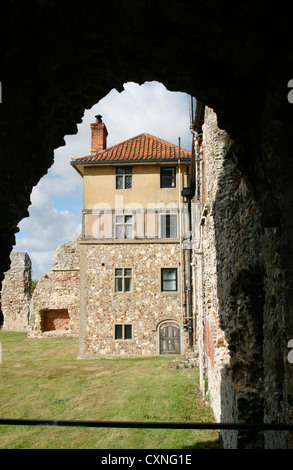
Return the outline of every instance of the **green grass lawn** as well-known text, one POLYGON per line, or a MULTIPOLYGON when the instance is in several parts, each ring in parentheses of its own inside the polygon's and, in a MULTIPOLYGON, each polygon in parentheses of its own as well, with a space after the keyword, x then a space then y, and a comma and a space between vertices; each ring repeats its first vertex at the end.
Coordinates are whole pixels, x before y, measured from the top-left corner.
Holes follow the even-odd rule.
MULTIPOLYGON (((77 359, 78 351, 78 340, 70 338, 28 339, 26 334, 0 332, 0 340, 2 348, 2 362, 0 366, 1 388, 0 418, 54 419, 59 420, 149 421, 199 422, 215 421, 210 407, 204 402, 199 391, 197 369, 184 368, 180 369, 169 367, 175 357, 87 360, 77 359)), ((137 429, 120 429, 73 427, 37 426, 4 426, 0 427, 0 448, 6 449, 178 449, 219 448, 218 432, 207 430, 137 429)))

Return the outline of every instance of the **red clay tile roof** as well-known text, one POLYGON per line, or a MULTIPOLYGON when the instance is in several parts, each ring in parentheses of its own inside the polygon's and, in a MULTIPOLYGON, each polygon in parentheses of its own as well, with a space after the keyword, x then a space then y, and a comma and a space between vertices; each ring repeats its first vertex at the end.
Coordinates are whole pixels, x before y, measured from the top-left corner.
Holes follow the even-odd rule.
MULTIPOLYGON (((96 162, 138 161, 142 160, 145 161, 178 160, 179 156, 179 147, 173 144, 159 138, 146 133, 143 133, 99 152, 92 155, 79 158, 73 160, 72 163, 77 164, 96 162)), ((191 159, 191 151, 180 148, 180 159, 191 159)))

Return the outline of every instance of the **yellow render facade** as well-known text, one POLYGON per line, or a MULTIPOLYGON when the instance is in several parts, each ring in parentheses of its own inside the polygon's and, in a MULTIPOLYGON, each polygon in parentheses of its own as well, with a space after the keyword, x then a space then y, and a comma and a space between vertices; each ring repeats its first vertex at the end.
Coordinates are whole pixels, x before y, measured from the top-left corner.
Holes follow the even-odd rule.
POLYGON ((167 206, 173 204, 177 207, 182 198, 179 195, 179 190, 184 187, 183 181, 185 170, 185 164, 180 164, 180 176, 179 173, 179 164, 170 163, 164 167, 176 167, 176 186, 173 188, 160 188, 160 170, 162 165, 157 164, 105 165, 85 166, 84 171, 84 199, 83 203, 84 209, 94 209, 98 203, 102 207, 102 203, 114 209, 119 199, 123 198, 123 207, 137 204, 138 207, 146 208, 148 204, 163 204, 167 206), (132 168, 132 189, 116 189, 116 168, 122 166, 132 168), (179 179, 181 175, 181 186, 179 179))
POLYGON ((176 228, 171 238, 179 238, 179 207, 183 205, 183 199, 181 195, 181 190, 186 184, 186 168, 185 163, 172 162, 167 164, 150 163, 136 164, 85 165, 83 169, 84 190, 83 215, 83 236, 87 238, 117 240, 115 225, 120 215, 126 214, 133 215, 132 222, 132 235, 124 238, 139 239, 162 239, 167 238, 160 227, 162 214, 171 214, 176 224, 176 228), (162 168, 174 168, 174 186, 166 188, 161 187, 161 174, 162 168), (131 186, 128 190, 123 182, 123 189, 117 189, 117 172, 121 172, 123 177, 127 174, 131 175, 131 186))

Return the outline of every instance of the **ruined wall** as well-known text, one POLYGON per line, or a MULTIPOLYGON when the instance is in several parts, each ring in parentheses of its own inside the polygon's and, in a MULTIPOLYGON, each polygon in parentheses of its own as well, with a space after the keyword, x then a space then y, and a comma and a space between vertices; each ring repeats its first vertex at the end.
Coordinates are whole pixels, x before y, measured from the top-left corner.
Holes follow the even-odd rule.
POLYGON ((178 12, 178 2, 156 2, 151 8, 148 1, 132 2, 111 1, 96 3, 89 11, 81 0, 70 4, 54 0, 49 2, 31 1, 29 9, 24 1, 11 0, 2 11, 2 28, 6 43, 1 60, 1 81, 3 93, 0 128, 1 132, 1 183, 0 278, 9 269, 10 261, 9 256, 15 242, 14 236, 21 219, 28 215, 31 191, 53 162, 53 150, 64 144, 64 136, 77 132, 77 123, 81 122, 84 111, 99 101, 113 88, 122 91, 124 83, 130 80, 142 83, 148 80, 159 80, 170 90, 187 92, 216 110, 221 128, 226 129, 238 145, 237 155, 238 165, 259 205, 268 236, 277 239, 276 248, 280 254, 271 256, 280 282, 286 283, 285 307, 281 308, 279 302, 284 292, 276 290, 276 298, 271 298, 271 310, 276 313, 265 318, 265 331, 272 337, 274 355, 267 348, 266 365, 271 360, 271 377, 275 376, 276 391, 270 383, 266 391, 267 416, 280 420, 293 420, 292 405, 293 375, 288 368, 286 357, 288 340, 293 338, 293 193, 292 189, 293 107, 287 98, 288 90, 287 83, 292 77, 293 63, 291 25, 292 20, 286 8, 281 9, 276 2, 220 2, 213 0, 206 2, 190 2, 178 12), (180 72, 174 74, 174 63, 180 72), (280 256, 283 270, 278 266, 280 256), (281 279, 284 270, 286 279, 281 279), (266 10, 266 21, 262 20, 266 10), (284 341, 284 327, 287 335, 284 341))
POLYGON ((27 253, 16 252, 11 254, 11 266, 8 272, 5 273, 5 277, 2 285, 1 300, 1 309, 4 317, 3 330, 8 331, 27 331, 29 319, 29 310, 31 282, 31 261, 27 253))
MULTIPOLYGON (((206 107, 203 142, 203 167, 206 172, 206 199, 201 208, 200 222, 202 230, 202 254, 194 254, 198 277, 197 281, 202 288, 202 298, 198 297, 202 318, 199 322, 198 339, 205 347, 201 368, 208 379, 208 388, 216 419, 225 422, 287 422, 293 414, 290 409, 291 397, 288 391, 288 379, 290 375, 287 358, 284 310, 285 283, 283 271, 280 266, 280 252, 282 244, 282 236, 279 228, 262 226, 259 208, 237 167, 236 159, 239 149, 217 125, 217 117, 211 109, 206 107)), ((224 446, 231 448, 251 447, 284 448, 290 445, 291 436, 287 433, 254 433, 231 431, 223 431, 224 446)), ((199 172, 198 179, 203 178, 199 172)))
MULTIPOLYGON (((9 255, 14 243, 14 237, 19 221, 27 215, 31 191, 53 162, 53 150, 64 144, 64 136, 77 132, 77 123, 81 122, 84 111, 99 101, 112 89, 123 90, 123 83, 130 81, 142 83, 148 80, 159 80, 170 90, 186 92, 217 110, 223 128, 227 129, 239 143, 255 134, 254 140, 260 140, 258 134, 261 120, 268 123, 268 149, 275 142, 272 161, 261 158, 266 164, 275 166, 278 161, 293 168, 287 157, 287 150, 292 149, 292 107, 286 99, 288 81, 292 76, 292 60, 290 38, 291 19, 286 10, 264 2, 242 5, 234 2, 223 5, 215 0, 207 2, 190 2, 178 12, 178 2, 157 2, 152 6, 145 0, 124 3, 117 0, 97 3, 89 9, 79 0, 70 5, 70 16, 68 4, 54 0, 48 2, 32 1, 29 8, 18 0, 11 0, 3 13, 3 34, 7 44, 3 51, 1 78, 3 101, 1 105, 1 176, 1 228, 0 258, 1 274, 9 269, 9 255), (21 133, 16 147, 15 142, 16 128, 21 133), (262 21, 265 7, 267 21, 262 21), (174 63, 181 74, 174 73, 174 63), (41 51, 38 37, 42 38, 41 51)), ((278 186, 274 178, 269 183, 258 175, 253 179, 256 185, 261 180, 265 193, 277 190, 278 186)), ((250 165, 255 166, 255 154, 250 165)))
POLYGON ((208 378, 208 390, 216 419, 220 422, 222 412, 221 389, 222 379, 221 375, 224 365, 229 363, 229 352, 224 332, 220 327, 219 309, 218 278, 217 265, 218 267, 214 210, 213 206, 222 175, 224 157, 230 145, 230 139, 226 132, 217 128, 217 118, 213 111, 205 107, 205 123, 203 127, 203 139, 201 148, 196 160, 196 193, 193 203, 193 246, 195 312, 197 319, 197 341, 200 359, 201 388, 205 393, 205 378, 208 378))
POLYGON ((62 336, 70 336, 77 337, 79 329, 79 268, 80 264, 78 239, 75 241, 63 244, 58 247, 53 256, 53 267, 41 277, 33 293, 30 306, 30 314, 29 337, 62 336))
POLYGON ((181 334, 181 353, 186 345, 187 336, 183 326, 180 289, 176 292, 161 292, 161 268, 168 267, 179 268, 180 253, 179 248, 179 243, 135 243, 121 244, 81 244, 81 260, 80 357, 98 357, 155 355, 159 353, 159 328, 161 321, 174 321, 179 326, 181 334), (122 293, 115 292, 114 287, 115 267, 132 268, 133 283, 132 292, 122 293), (132 339, 125 341, 116 341, 114 335, 114 324, 128 324, 132 326, 132 339))

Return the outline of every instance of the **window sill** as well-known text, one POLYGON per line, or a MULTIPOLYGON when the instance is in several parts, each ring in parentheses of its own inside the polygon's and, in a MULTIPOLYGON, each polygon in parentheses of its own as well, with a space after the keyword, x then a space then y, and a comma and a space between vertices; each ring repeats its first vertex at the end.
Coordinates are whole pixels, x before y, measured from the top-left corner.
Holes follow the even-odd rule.
POLYGON ((164 244, 172 243, 176 244, 180 243, 180 239, 178 238, 145 238, 123 239, 99 239, 91 237, 82 237, 79 243, 82 244, 161 244, 159 243, 164 244))
POLYGON ((177 291, 161 291, 160 294, 165 295, 174 295, 179 293, 179 290, 175 290, 177 291))

